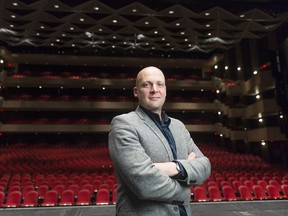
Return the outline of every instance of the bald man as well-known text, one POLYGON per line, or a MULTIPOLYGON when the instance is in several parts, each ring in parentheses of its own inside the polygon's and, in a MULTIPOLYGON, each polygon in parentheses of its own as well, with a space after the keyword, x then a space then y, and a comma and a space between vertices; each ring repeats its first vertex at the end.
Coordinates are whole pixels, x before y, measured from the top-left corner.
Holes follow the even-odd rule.
POLYGON ((117 216, 175 216, 191 216, 192 212, 190 208, 190 186, 200 185, 210 176, 211 166, 209 161, 198 148, 194 142, 184 124, 178 120, 170 117, 162 110, 166 97, 166 90, 165 77, 162 71, 158 67, 150 66, 141 70, 138 74, 136 80, 136 85, 133 90, 134 96, 138 98, 139 106, 132 112, 114 117, 111 123, 111 128, 109 134, 109 151, 113 162, 118 184, 117 193, 116 212, 117 216))

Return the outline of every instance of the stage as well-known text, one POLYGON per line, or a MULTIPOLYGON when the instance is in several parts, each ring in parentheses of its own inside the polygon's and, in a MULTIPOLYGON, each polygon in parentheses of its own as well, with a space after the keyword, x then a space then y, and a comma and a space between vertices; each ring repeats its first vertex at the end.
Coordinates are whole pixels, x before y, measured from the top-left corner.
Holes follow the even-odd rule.
MULTIPOLYGON (((270 200, 268 201, 241 201, 219 202, 199 202, 191 203, 191 205, 193 216, 288 216, 288 200, 270 200)), ((95 205, 91 205, 89 206, 51 207, 18 208, 0 208, 0 216, 111 216, 115 215, 115 205, 107 205, 103 206, 95 205)))

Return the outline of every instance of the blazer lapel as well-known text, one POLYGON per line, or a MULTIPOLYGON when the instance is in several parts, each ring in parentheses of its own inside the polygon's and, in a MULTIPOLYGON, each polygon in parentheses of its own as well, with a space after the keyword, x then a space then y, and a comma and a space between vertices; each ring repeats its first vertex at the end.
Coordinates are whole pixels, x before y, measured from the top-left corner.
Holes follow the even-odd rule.
POLYGON ((151 130, 159 139, 164 146, 166 150, 170 160, 173 160, 173 154, 169 144, 167 140, 161 131, 149 116, 139 107, 137 107, 136 111, 135 111, 138 115, 143 121, 151 130))

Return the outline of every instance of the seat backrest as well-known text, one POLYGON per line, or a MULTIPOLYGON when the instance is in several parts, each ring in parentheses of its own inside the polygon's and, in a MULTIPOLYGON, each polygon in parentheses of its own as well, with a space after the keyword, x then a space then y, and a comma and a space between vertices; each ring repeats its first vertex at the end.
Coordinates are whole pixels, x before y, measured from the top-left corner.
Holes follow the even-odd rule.
POLYGON ((23 199, 23 204, 30 203, 28 204, 33 203, 36 205, 38 204, 38 192, 33 190, 32 190, 28 192, 27 192, 24 201, 23 199))
POLYGON ((232 187, 230 186, 223 186, 222 190, 223 192, 224 197, 229 200, 234 199, 238 198, 237 197, 232 187))
POLYGON ((267 196, 264 189, 259 185, 253 185, 252 190, 253 188, 253 192, 256 198, 261 198, 259 199, 267 198, 267 196))
POLYGON ((196 201, 206 201, 208 199, 207 196, 205 189, 202 187, 198 186, 194 188, 194 197, 196 201))
POLYGON ((58 204, 71 204, 71 206, 74 202, 75 195, 73 190, 67 189, 63 191, 61 195, 60 203, 58 204))
POLYGON ((86 204, 90 204, 91 200, 91 192, 89 190, 85 189, 81 189, 78 193, 77 195, 77 199, 76 204, 81 205, 86 204))
POLYGON ((218 187, 214 186, 210 186, 208 189, 208 192, 211 200, 221 200, 222 198, 221 192, 220 191, 218 187))
POLYGON ((267 185, 267 191, 270 197, 276 197, 280 196, 280 193, 276 186, 272 185, 267 185))
POLYGON ((253 199, 253 198, 252 194, 250 190, 247 186, 243 185, 239 186, 239 191, 241 198, 246 200, 249 199, 253 199))
POLYGON ((52 202, 56 204, 58 200, 58 192, 55 190, 51 190, 47 191, 44 197, 44 202, 43 200, 44 204, 46 202, 52 202))
POLYGON ((107 189, 102 188, 104 189, 99 189, 96 195, 96 204, 109 204, 110 202, 110 191, 107 189))
POLYGON ((12 191, 14 192, 9 192, 7 196, 6 203, 7 204, 12 203, 16 203, 14 204, 19 205, 21 201, 22 195, 23 194, 19 191, 12 191))

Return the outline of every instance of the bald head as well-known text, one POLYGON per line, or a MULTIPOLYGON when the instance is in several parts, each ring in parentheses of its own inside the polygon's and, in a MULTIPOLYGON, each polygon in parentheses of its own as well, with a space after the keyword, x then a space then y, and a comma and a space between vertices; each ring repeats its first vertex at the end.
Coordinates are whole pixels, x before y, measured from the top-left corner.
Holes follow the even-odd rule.
POLYGON ((165 77, 162 71, 158 68, 154 66, 149 66, 144 68, 137 74, 136 81, 136 86, 138 87, 141 80, 143 80, 144 77, 148 75, 155 76, 162 76, 162 77, 165 83, 165 77))

